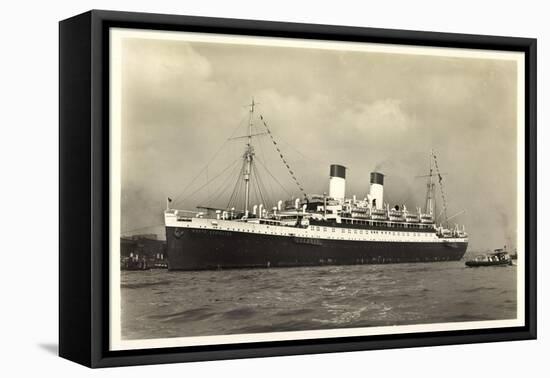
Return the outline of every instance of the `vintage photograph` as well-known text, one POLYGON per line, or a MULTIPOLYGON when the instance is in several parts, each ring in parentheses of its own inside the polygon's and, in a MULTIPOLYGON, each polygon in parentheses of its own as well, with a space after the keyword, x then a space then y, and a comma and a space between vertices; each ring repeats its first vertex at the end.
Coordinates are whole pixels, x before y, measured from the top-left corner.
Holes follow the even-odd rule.
POLYGON ((110 31, 110 260, 110 344, 111 350, 436 331, 520 326, 524 324, 525 235, 524 108, 524 59, 522 53, 397 45, 121 29, 110 31))

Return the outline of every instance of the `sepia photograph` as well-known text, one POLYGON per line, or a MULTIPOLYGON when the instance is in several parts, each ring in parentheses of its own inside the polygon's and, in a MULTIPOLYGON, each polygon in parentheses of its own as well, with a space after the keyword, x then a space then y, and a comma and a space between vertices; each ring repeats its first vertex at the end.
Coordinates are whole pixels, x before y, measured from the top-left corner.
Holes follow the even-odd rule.
POLYGON ((110 216, 109 312, 111 350, 327 338, 525 326, 525 69, 523 52, 479 50, 406 45, 112 28, 110 32, 109 134, 110 216))

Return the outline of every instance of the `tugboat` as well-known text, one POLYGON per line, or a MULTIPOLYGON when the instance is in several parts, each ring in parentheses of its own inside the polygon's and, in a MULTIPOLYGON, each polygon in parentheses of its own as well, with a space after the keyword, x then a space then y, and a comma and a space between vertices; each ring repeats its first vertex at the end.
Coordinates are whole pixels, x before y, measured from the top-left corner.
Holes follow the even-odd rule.
POLYGON ((466 261, 465 265, 469 267, 499 266, 513 265, 512 260, 508 253, 503 249, 495 249, 494 252, 489 253, 484 255, 477 256, 475 259, 466 261))

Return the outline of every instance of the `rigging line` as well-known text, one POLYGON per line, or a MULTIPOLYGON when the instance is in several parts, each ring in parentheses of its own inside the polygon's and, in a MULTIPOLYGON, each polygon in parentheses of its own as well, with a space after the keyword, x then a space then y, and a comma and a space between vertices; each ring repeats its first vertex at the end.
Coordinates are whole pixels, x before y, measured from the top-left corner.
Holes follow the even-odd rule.
POLYGON ((206 183, 184 198, 184 200, 187 200, 191 198, 205 187, 215 181, 219 178, 228 170, 236 165, 236 164, 240 159, 240 158, 235 160, 229 165, 217 174, 207 182, 206 183))
MULTIPOLYGON (((261 183, 268 200, 270 200, 274 197, 275 189, 274 191, 272 180, 268 180, 269 188, 265 185, 261 176, 260 177, 260 183, 261 183)), ((259 160, 263 167, 264 166, 268 166, 268 162, 262 163, 263 157, 261 160, 258 156, 256 160, 259 160)), ((258 173, 260 168, 258 166, 258 173)))
MULTIPOLYGON (((229 139, 226 139, 212 157, 185 188, 178 195, 174 197, 174 203, 178 202, 179 200, 185 193, 190 187, 198 178, 208 167, 213 161, 221 151, 226 144, 228 143, 229 139)), ((242 124, 246 117, 247 116, 243 116, 243 117, 237 125, 233 130, 230 136, 230 138, 231 138, 242 124)))
MULTIPOLYGON (((292 196, 289 192, 281 182, 277 180, 276 176, 272 174, 270 170, 268 169, 266 164, 265 164, 260 160, 258 160, 260 163, 263 169, 271 176, 273 180, 268 181, 270 185, 271 190, 269 199, 273 202, 274 197, 276 197, 275 192, 275 190, 272 185, 272 181, 276 182, 283 190, 287 195, 292 196)), ((265 189, 266 187, 262 178, 260 176, 260 182, 265 189)))
POLYGON ((306 194, 302 186, 295 176, 295 175, 290 166, 283 155, 274 138, 272 133, 264 119, 262 115, 260 115, 260 118, 268 133, 273 143, 273 144, 279 153, 280 157, 287 169, 290 175, 295 182, 301 192, 303 193, 304 197, 306 197, 306 194))
POLYGON ((210 200, 213 196, 217 196, 219 192, 223 191, 226 187, 231 178, 235 176, 239 169, 239 164, 237 164, 240 159, 236 159, 232 164, 232 168, 227 175, 227 176, 223 182, 214 190, 212 194, 209 198, 207 202, 210 202, 210 200))
POLYGON ((259 188, 261 197, 262 197, 262 203, 266 204, 267 206, 267 202, 270 200, 268 196, 269 196, 268 191, 267 193, 264 183, 263 185, 263 180, 261 175, 259 173, 259 168, 256 166, 255 168, 257 172, 257 184, 259 188), (267 197, 264 197, 264 194, 265 192, 267 197))
MULTIPOLYGON (((263 188, 264 192, 268 198, 266 199, 272 201, 274 196, 275 190, 274 191, 272 180, 268 180, 269 188, 271 190, 267 191, 268 187, 263 181, 262 177, 260 176, 260 182, 259 182, 263 188)), ((268 160, 269 156, 266 152, 266 148, 264 148, 263 143, 264 145, 263 138, 258 138, 259 142, 260 150, 262 158, 258 156, 255 158, 260 160, 265 159, 265 163, 259 162, 266 168, 269 164, 268 160)), ((260 118, 263 122, 263 119, 261 115, 257 118, 260 118)), ((259 171, 259 166, 258 168, 258 173, 259 171)))
POLYGON ((281 145, 282 144, 283 144, 288 147, 303 158, 310 161, 318 163, 326 164, 330 164, 331 162, 327 160, 321 160, 315 159, 303 153, 296 148, 290 143, 289 143, 278 134, 277 135, 277 141, 279 141, 281 145))
MULTIPOLYGON (((264 181, 263 175, 259 175, 259 181, 260 185, 263 189, 264 193, 266 193, 266 199, 272 203, 270 204, 274 204, 274 198, 276 198, 276 191, 273 184, 273 180, 268 180, 270 179, 264 181)), ((260 162, 266 171, 270 165, 268 160, 270 154, 265 153, 265 147, 264 150, 264 155, 262 158, 258 158, 260 162)), ((259 138, 259 142, 261 143, 263 142, 263 138, 259 138)), ((278 156, 276 149, 273 150, 278 156)), ((260 171, 260 167, 257 167, 259 173, 260 171)), ((287 194, 286 187, 284 189, 287 194)), ((279 159, 279 155, 278 157, 275 159, 279 159)), ((270 174, 269 170, 267 174, 270 174)), ((270 143, 269 141, 265 143, 270 143)))
POLYGON ((183 191, 178 194, 174 199, 174 203, 178 202, 181 198, 202 174, 208 167, 213 161, 221 151, 227 142, 227 139, 220 147, 213 156, 191 181, 183 190, 183 191))
MULTIPOLYGON (((271 206, 273 202, 272 197, 273 199, 273 194, 268 192, 264 183, 263 182, 262 176, 258 175, 258 185, 265 194, 266 192, 266 197, 263 198, 263 202, 265 206, 271 207, 271 206)), ((259 171, 259 167, 257 167, 258 173, 259 171)))
POLYGON ((261 161, 262 160, 257 159, 257 161, 259 161, 262 166, 274 180, 276 182, 280 185, 283 190, 287 195, 291 196, 291 195, 285 188, 277 179, 267 168, 261 161))
POLYGON ((241 177, 243 174, 246 162, 247 161, 243 161, 239 174, 235 183, 234 188, 227 205, 226 208, 230 208, 231 202, 232 204, 233 199, 236 194, 238 188, 241 181, 241 177))
MULTIPOLYGON (((243 180, 239 180, 237 187, 237 193, 236 191, 235 196, 233 199, 233 204, 231 207, 236 209, 237 210, 239 209, 241 194, 244 184, 243 180)), ((244 166, 243 168, 243 174, 242 174, 244 177, 244 172, 246 172, 246 168, 244 166)))
MULTIPOLYGON (((330 164, 331 162, 327 160, 321 160, 315 159, 305 154, 299 150, 292 144, 287 141, 282 137, 280 133, 275 132, 270 129, 271 133, 271 134, 276 135, 277 141, 277 142, 281 142, 278 144, 283 144, 287 146, 302 157, 310 161, 325 164, 330 164)), ((260 119, 263 121, 263 118, 260 119)), ((262 117, 261 114, 260 117, 262 117)))
POLYGON ((239 184, 236 195, 234 199, 234 203, 232 207, 233 209, 234 207, 237 212, 240 207, 241 202, 240 200, 242 195, 242 191, 244 184, 245 183, 241 181, 239 184))
MULTIPOLYGON (((263 160, 257 155, 256 154, 254 161, 255 175, 256 181, 257 179, 258 184, 262 184, 262 175, 258 165, 256 163, 258 160, 261 164, 261 160, 263 160)), ((267 189, 267 187, 261 186, 260 188, 267 197, 270 193, 267 189)))
MULTIPOLYGON (((255 200, 251 201, 255 203, 258 202, 262 203, 261 192, 258 188, 258 184, 257 180, 258 179, 253 176, 251 182, 253 191, 254 199, 255 200)), ((252 167, 252 172, 254 172, 254 176, 256 171, 254 167, 252 167)))
POLYGON ((214 198, 210 200, 209 204, 212 208, 215 203, 223 194, 225 194, 230 186, 229 187, 229 182, 230 182, 232 177, 233 177, 237 174, 238 170, 238 165, 235 165, 232 170, 226 178, 222 185, 217 189, 213 195, 214 198))
MULTIPOLYGON (((276 181, 274 180, 268 180, 269 186, 270 191, 268 191, 262 175, 260 175, 259 178, 259 182, 265 193, 267 193, 267 201, 270 202, 270 205, 274 204, 274 198, 276 198, 276 194, 275 190, 273 186, 273 181, 276 181)), ((262 167, 267 167, 267 165, 263 163, 262 167)), ((287 193, 288 193, 284 187, 283 190, 287 193)), ((270 174, 269 170, 267 174, 270 174)), ((267 171, 268 170, 264 168, 264 170, 266 170, 267 171)), ((262 164, 261 160, 260 163, 262 164)))
POLYGON ((266 190, 262 185, 262 177, 258 167, 256 163, 252 167, 253 172, 254 182, 257 188, 258 188, 259 196, 258 200, 265 205, 267 205, 266 200, 266 199, 263 194, 268 194, 266 190))
POLYGON ((436 170, 441 191, 441 195, 443 200, 443 209, 446 225, 448 227, 447 206, 446 197, 444 189, 442 176, 439 169, 437 159, 435 153, 432 153, 433 155, 436 170))
POLYGON ((257 187, 258 187, 259 197, 261 197, 257 199, 261 200, 261 203, 266 204, 265 200, 263 196, 262 190, 261 190, 259 181, 260 177, 259 174, 258 169, 256 166, 256 164, 253 165, 253 166, 255 182, 257 187))
POLYGON ((190 194, 185 197, 184 199, 187 200, 204 188, 206 186, 217 179, 226 171, 233 166, 236 162, 240 160, 242 158, 238 158, 220 172, 207 182, 203 185, 190 194))
POLYGON ((437 224, 437 220, 443 215, 443 209, 436 218, 436 222, 437 224))

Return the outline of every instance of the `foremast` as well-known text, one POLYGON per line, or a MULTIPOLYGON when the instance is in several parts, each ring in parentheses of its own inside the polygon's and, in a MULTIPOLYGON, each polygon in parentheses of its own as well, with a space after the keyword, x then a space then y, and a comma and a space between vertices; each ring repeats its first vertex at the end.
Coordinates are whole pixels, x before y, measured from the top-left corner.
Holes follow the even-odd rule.
POLYGON ((243 157, 245 161, 245 168, 243 177, 245 184, 245 201, 244 205, 245 207, 244 211, 245 215, 245 218, 248 218, 249 213, 250 199, 250 178, 253 160, 254 158, 254 149, 252 145, 252 136, 253 118, 255 103, 253 98, 250 106, 248 127, 247 142, 245 150, 243 157))

